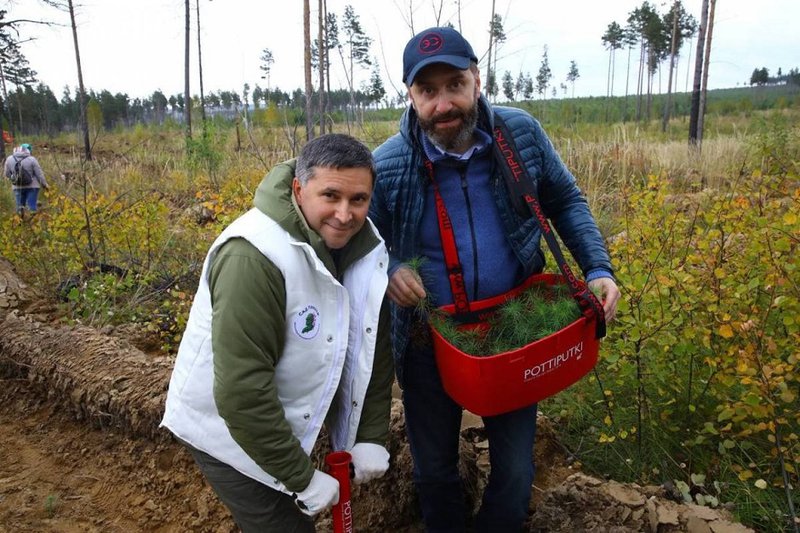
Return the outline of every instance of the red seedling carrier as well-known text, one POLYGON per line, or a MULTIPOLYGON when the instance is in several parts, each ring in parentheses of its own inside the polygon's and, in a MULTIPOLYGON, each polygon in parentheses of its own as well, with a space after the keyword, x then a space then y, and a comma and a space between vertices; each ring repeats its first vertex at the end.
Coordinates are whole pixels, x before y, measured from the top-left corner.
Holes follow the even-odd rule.
POLYGON ((581 317, 565 328, 516 350, 479 357, 468 355, 445 340, 435 327, 431 327, 435 354, 444 389, 452 399, 465 408, 480 416, 493 416, 531 405, 572 385, 592 369, 597 361, 600 340, 605 334, 606 327, 603 306, 585 284, 574 275, 559 246, 551 226, 539 201, 537 187, 532 179, 502 118, 495 113, 495 120, 493 149, 515 209, 521 215, 527 214, 535 220, 557 264, 562 275, 542 274, 533 276, 521 286, 499 297, 469 302, 453 226, 436 182, 433 163, 425 157, 424 162, 433 190, 445 264, 454 303, 440 310, 456 316, 468 328, 484 328, 492 310, 534 283, 565 284, 581 310, 581 317))
MULTIPOLYGON (((597 360, 600 340, 596 338, 596 322, 594 318, 583 315, 566 327, 550 335, 514 350, 488 356, 475 356, 464 353, 445 339, 435 327, 431 327, 435 356, 445 391, 458 404, 477 415, 492 416, 515 410, 535 403, 565 389, 579 380, 593 368, 597 360)), ((551 274, 535 276, 537 282, 550 284, 563 283, 563 277, 551 274)))

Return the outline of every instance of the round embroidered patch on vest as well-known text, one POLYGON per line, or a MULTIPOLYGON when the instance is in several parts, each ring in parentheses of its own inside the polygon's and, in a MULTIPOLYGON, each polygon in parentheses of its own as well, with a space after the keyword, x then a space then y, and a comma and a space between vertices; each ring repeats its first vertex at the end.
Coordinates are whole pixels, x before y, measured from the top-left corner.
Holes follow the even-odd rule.
POLYGON ((312 339, 317 335, 320 325, 320 317, 318 309, 312 305, 308 305, 295 316, 293 323, 293 327, 296 334, 303 339, 312 339))

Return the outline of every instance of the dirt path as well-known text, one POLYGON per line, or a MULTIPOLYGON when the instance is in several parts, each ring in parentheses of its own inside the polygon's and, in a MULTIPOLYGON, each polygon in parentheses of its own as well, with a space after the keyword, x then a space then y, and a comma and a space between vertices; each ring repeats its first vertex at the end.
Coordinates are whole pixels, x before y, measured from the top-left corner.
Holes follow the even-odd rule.
MULTIPOLYGON (((26 533, 30 532, 89 533, 170 532, 233 533, 237 531, 229 515, 203 481, 191 459, 181 446, 167 440, 162 442, 128 437, 111 428, 93 428, 47 399, 42 390, 33 390, 26 379, 1 379, 0 384, 0 500, 0 532, 26 533)), ((623 533, 636 531, 742 533, 751 531, 708 508, 681 505, 664 500, 660 488, 620 484, 577 475, 563 481, 564 473, 552 468, 543 470, 549 475, 537 476, 534 519, 528 531, 549 533, 582 531, 623 533)), ((390 499, 378 486, 370 490, 376 502, 390 499)), ((479 468, 489 462, 482 451, 470 461, 479 468)), ((420 533, 419 524, 400 529, 390 528, 395 533, 420 533)), ((331 531, 328 517, 318 524, 318 531, 331 531)), ((390 531, 384 528, 368 528, 363 531, 390 531)))
POLYGON ((30 392, 25 381, 3 380, 0 384, 0 467, 0 532, 121 532, 142 531, 165 532, 191 531, 223 533, 235 531, 235 527, 210 490, 204 485, 191 460, 181 447, 171 443, 160 444, 127 438, 112 431, 90 428, 30 392))

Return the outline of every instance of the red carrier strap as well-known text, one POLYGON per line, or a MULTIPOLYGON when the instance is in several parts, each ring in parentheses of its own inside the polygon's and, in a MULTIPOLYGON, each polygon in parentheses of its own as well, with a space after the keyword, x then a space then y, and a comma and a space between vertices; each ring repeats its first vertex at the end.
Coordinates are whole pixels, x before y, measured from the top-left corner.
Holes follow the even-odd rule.
POLYGON ((442 197, 434 177, 433 164, 426 156, 424 164, 433 187, 444 258, 453 297, 456 314, 465 314, 470 312, 470 306, 467 296, 461 263, 458 256, 454 231, 442 197))
POLYGON ((518 206, 521 200, 538 223, 542 233, 570 289, 572 295, 587 318, 593 315, 596 322, 596 338, 605 337, 606 327, 603 306, 587 286, 574 275, 561 250, 550 224, 541 207, 535 185, 519 155, 516 145, 503 119, 495 112, 494 145, 495 158, 499 163, 514 205, 518 206))

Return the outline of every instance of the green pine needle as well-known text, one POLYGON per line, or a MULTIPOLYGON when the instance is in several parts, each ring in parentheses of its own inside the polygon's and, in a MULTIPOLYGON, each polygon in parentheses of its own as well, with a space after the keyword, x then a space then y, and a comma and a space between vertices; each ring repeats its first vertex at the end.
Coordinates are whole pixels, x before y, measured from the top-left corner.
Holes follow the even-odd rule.
POLYGON ((461 328, 448 316, 440 312, 431 315, 431 323, 448 342, 463 352, 475 356, 487 356, 517 349, 556 332, 573 322, 581 316, 580 310, 566 285, 537 284, 531 287, 515 298, 503 304, 489 321, 488 330, 461 328))

